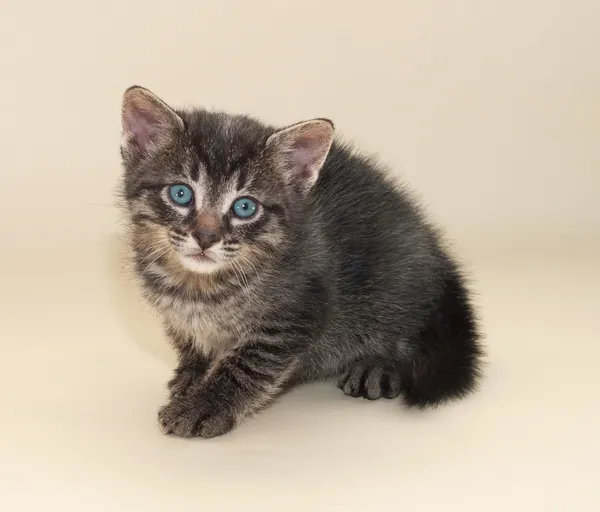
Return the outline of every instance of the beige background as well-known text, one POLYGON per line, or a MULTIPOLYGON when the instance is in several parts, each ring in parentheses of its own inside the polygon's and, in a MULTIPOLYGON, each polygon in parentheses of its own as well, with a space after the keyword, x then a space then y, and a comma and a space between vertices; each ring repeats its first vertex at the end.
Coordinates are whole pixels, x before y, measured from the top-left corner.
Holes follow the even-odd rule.
POLYGON ((0 22, 0 46, 2 54, 2 185, 13 192, 2 198, 2 213, 23 210, 24 199, 29 213, 24 221, 1 224, 3 242, 16 245, 101 239, 115 231, 113 215, 89 204, 110 204, 119 169, 118 153, 119 103, 123 89, 134 83, 146 86, 174 105, 196 104, 255 114, 273 123, 285 124, 312 116, 330 116, 345 136, 358 142, 361 148, 378 154, 407 178, 456 236, 566 235, 600 233, 600 153, 597 142, 600 131, 599 1, 516 0, 340 1, 144 1, 3 1, 0 22))
POLYGON ((0 1, 0 191, 0 386, 0 509, 7 510, 53 509, 74 510, 263 510, 430 510, 599 510, 600 439, 598 363, 600 339, 593 320, 600 310, 600 2, 593 0, 240 1, 0 1), (489 369, 482 391, 467 402, 429 413, 410 413, 390 403, 363 403, 344 398, 331 384, 302 388, 227 438, 204 443, 162 438, 154 423, 172 361, 156 319, 144 309, 119 264, 118 214, 112 206, 119 173, 119 110, 122 91, 132 83, 146 86, 175 106, 195 104, 254 114, 272 123, 285 124, 317 115, 333 118, 342 135, 379 156, 408 181, 448 231, 471 270, 489 347, 489 369))

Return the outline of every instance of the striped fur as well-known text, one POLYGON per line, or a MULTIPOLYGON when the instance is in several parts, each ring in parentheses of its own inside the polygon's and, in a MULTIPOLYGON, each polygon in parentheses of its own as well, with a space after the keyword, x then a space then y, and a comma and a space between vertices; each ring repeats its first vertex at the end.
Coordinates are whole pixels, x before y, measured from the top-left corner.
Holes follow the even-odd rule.
POLYGON ((269 403, 285 389, 302 382, 338 376, 340 388, 347 394, 371 399, 401 396, 407 405, 422 407, 465 396, 476 386, 482 352, 472 309, 461 272, 409 195, 376 164, 338 141, 329 148, 325 121, 281 131, 250 118, 200 110, 174 111, 143 89, 126 92, 122 154, 124 163, 123 199, 130 223, 130 240, 141 288, 148 301, 163 315, 168 336, 179 353, 179 364, 169 385, 171 401, 159 411, 159 423, 165 432, 185 437, 222 435, 269 403), (191 231, 206 211, 222 220, 223 236, 216 246, 217 262, 211 267, 197 271, 183 263, 181 252, 192 246, 191 231), (260 200, 260 214, 250 222, 236 220, 228 205, 241 194, 260 200), (174 183, 188 183, 197 196, 195 205, 187 209, 169 203, 165 188, 174 183), (293 165, 305 165, 305 173, 290 174, 293 165), (300 147, 305 153, 289 156, 300 147))

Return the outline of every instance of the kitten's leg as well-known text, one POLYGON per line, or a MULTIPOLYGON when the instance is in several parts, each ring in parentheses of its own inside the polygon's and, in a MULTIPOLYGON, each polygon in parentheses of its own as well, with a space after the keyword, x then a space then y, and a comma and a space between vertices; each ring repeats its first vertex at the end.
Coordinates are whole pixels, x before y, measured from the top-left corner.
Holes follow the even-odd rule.
POLYGON ((281 391, 285 383, 291 376, 298 360, 298 356, 290 347, 263 342, 253 342, 246 345, 242 345, 215 363, 202 381, 194 381, 185 395, 175 397, 159 411, 159 424, 165 433, 185 437, 200 437, 209 438, 225 434, 245 418, 271 402, 281 391))
POLYGON ((184 359, 180 358, 180 362, 174 371, 174 376, 168 381, 167 386, 171 397, 181 396, 186 394, 191 384, 197 380, 201 379, 206 373, 210 365, 211 359, 196 352, 191 356, 186 356, 184 359))
POLYGON ((354 397, 361 397, 373 400, 381 398, 391 399, 397 397, 400 392, 400 377, 395 365, 375 360, 365 360, 355 364, 347 371, 343 374, 338 383, 338 387, 343 390, 346 395, 354 397))
POLYGON ((191 384, 204 376, 210 365, 211 359, 207 356, 199 352, 194 346, 191 340, 169 330, 168 334, 171 340, 178 352, 179 363, 174 372, 174 376, 169 381, 167 385, 171 398, 184 395, 186 394, 191 384))

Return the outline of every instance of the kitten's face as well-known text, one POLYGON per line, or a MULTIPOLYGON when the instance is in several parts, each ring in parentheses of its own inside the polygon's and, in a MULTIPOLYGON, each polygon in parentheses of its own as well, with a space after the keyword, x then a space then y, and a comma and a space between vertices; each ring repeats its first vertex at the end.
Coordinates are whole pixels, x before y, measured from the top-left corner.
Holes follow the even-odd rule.
POLYGON ((249 262, 261 253, 275 252, 285 236, 285 225, 282 204, 286 198, 277 193, 278 185, 275 180, 272 187, 261 186, 260 180, 253 180, 251 175, 244 183, 243 176, 249 174, 245 168, 237 169, 224 179, 215 184, 201 164, 197 179, 184 172, 160 190, 164 210, 171 210, 163 217, 170 244, 183 266, 191 271, 209 273, 222 268, 229 263, 235 266, 236 260, 249 262))
POLYGON ((125 167, 125 195, 133 230, 133 245, 138 257, 138 271, 163 275, 180 270, 203 274, 210 274, 228 269, 243 274, 246 269, 259 267, 262 260, 276 253, 289 236, 290 225, 300 221, 301 204, 317 177, 331 144, 333 128, 330 122, 322 120, 308 121, 277 132, 249 118, 197 111, 177 113, 145 89, 133 88, 125 93, 123 109, 123 138, 122 151, 125 167))
POLYGON ((210 162, 205 162, 188 146, 184 152, 182 147, 163 157, 157 168, 150 165, 141 170, 141 178, 130 183, 130 198, 129 205, 137 232, 148 241, 148 245, 165 251, 172 263, 174 258, 183 268, 200 273, 211 273, 229 266, 252 265, 254 260, 276 251, 285 238, 285 205, 287 201, 284 182, 261 163, 260 157, 251 157, 218 169, 209 169, 210 162))

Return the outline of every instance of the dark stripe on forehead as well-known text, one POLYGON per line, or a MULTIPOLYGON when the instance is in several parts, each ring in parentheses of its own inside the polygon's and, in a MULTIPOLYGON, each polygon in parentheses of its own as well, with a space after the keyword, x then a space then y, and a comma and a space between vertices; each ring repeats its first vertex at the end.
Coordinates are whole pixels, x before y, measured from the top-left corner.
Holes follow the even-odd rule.
POLYGON ((192 166, 190 177, 192 181, 197 182, 199 178, 200 172, 200 164, 199 164, 195 162, 192 166))
POLYGON ((248 171, 247 167, 243 166, 245 167, 240 167, 236 186, 236 190, 239 191, 243 189, 246 183, 248 171))
POLYGON ((232 173, 239 169, 239 171, 237 186, 237 190, 241 190, 245 185, 247 180, 249 168, 249 162, 257 156, 262 149, 259 145, 251 148, 244 153, 231 160, 230 168, 230 172, 232 173))
POLYGON ((231 172, 232 172, 241 167, 245 167, 249 160, 255 156, 257 152, 256 148, 251 148, 232 158, 229 167, 231 172))
POLYGON ((201 170, 208 170, 210 163, 209 156, 205 153, 203 148, 199 145, 195 145, 194 150, 195 156, 197 157, 194 161, 192 165, 191 174, 191 180, 198 182, 201 170))

